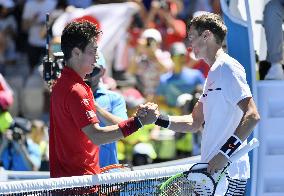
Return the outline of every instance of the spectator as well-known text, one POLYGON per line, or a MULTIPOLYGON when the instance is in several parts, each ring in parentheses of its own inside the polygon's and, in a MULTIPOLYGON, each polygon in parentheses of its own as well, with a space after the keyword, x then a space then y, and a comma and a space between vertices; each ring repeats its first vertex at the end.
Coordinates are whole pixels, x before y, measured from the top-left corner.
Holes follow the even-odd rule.
POLYGON ((15 39, 17 26, 14 16, 10 14, 10 9, 11 9, 9 4, 2 2, 0 2, 0 71, 1 73, 5 73, 5 68, 7 64, 15 64, 16 60, 15 39))
POLYGON ((164 51, 160 48, 162 40, 162 37, 159 31, 155 29, 146 29, 142 34, 139 40, 139 44, 136 51, 135 55, 133 56, 131 65, 129 68, 129 72, 136 75, 137 83, 137 88, 149 102, 154 99, 156 88, 159 83, 159 79, 161 74, 166 72, 170 70, 172 66, 172 61, 169 52, 164 51))
POLYGON ((15 43, 16 41, 16 48, 18 53, 18 57, 21 58, 25 56, 26 56, 27 46, 27 41, 28 35, 27 37, 27 32, 23 30, 22 25, 23 12, 26 1, 27 0, 17 0, 17 2, 14 7, 13 9, 13 13, 12 13, 15 18, 17 25, 17 33, 15 43))
POLYGON ((284 19, 284 0, 270 0, 266 5, 264 10, 263 23, 263 24, 265 31, 267 46, 267 55, 266 59, 271 65, 265 77, 266 80, 283 80, 284 78, 283 65, 282 66, 281 62, 283 59, 283 33, 282 26, 284 19))
POLYGON ((183 42, 178 42, 173 44, 170 51, 172 60, 174 64, 173 70, 161 75, 160 79, 160 83, 158 87, 157 86, 158 103, 163 105, 165 104, 171 107, 177 107, 177 98, 182 94, 187 93, 192 94, 195 89, 198 85, 203 85, 205 79, 202 73, 198 70, 187 67, 186 57, 187 51, 185 46, 183 42))
MULTIPOLYGON (((103 84, 102 79, 106 71, 106 63, 103 54, 99 52, 99 57, 97 61, 97 66, 91 74, 88 80, 89 83, 94 95, 96 108, 97 110, 97 115, 100 121, 100 126, 102 127, 119 123, 126 119, 127 119, 127 114, 125 101, 122 95, 116 92, 107 89, 105 85, 103 84)), ((119 163, 117 155, 117 146, 116 142, 111 142, 109 143, 100 145, 99 159, 100 167, 104 167, 113 164, 117 164, 119 163)))
MULTIPOLYGON (((161 110, 168 114, 175 115, 187 114, 189 111, 183 108, 187 105, 185 100, 192 101, 194 92, 198 87, 204 83, 205 79, 203 75, 199 70, 190 68, 187 65, 187 50, 183 42, 175 42, 171 47, 170 51, 171 55, 174 65, 173 71, 163 74, 160 78, 160 83, 157 89, 157 102, 161 110), (184 96, 182 98, 184 102, 183 104, 178 103, 179 99, 183 94, 184 96), (187 97, 184 95, 188 95, 187 97)), ((198 144, 193 144, 192 137, 192 133, 175 133, 176 143, 177 157, 182 158, 187 157, 192 155, 192 145, 198 146, 198 144)))
POLYGON ((40 168, 41 158, 39 145, 33 142, 33 140, 28 137, 27 138, 27 134, 30 130, 30 122, 24 119, 16 118, 13 125, 2 135, 2 140, 0 148, 0 156, 4 166, 5 170, 26 171, 36 171, 40 168))
POLYGON ((24 7, 23 14, 23 18, 22 25, 23 31, 28 32, 28 48, 27 52, 28 56, 28 61, 30 68, 30 73, 32 73, 34 68, 35 67, 40 64, 41 60, 43 56, 46 52, 45 46, 46 42, 46 30, 45 25, 46 13, 49 13, 55 9, 56 5, 56 1, 54 0, 34 0, 32 1, 27 1, 24 7))
POLYGON ((163 39, 162 48, 168 50, 171 45, 175 42, 183 42, 186 36, 186 26, 185 22, 181 20, 176 18, 176 12, 172 9, 176 3, 165 1, 155 1, 157 0, 151 2, 151 9, 146 20, 145 25, 148 28, 155 28, 159 30, 162 35, 163 39))
POLYGON ((33 141, 35 143, 38 145, 39 145, 41 158, 41 165, 39 169, 41 171, 49 171, 49 160, 48 137, 47 128, 45 125, 43 121, 35 119, 31 123, 31 130, 29 134, 29 136, 33 141))

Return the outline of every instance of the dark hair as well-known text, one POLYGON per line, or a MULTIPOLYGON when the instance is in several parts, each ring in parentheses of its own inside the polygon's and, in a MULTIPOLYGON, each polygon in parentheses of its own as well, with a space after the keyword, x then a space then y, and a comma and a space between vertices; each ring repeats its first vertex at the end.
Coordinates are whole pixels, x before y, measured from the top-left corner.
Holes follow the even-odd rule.
POLYGON ((217 43, 220 44, 222 44, 227 32, 227 28, 222 19, 220 15, 215 14, 211 13, 207 13, 209 14, 203 14, 199 16, 195 17, 190 21, 188 25, 188 30, 192 25, 196 29, 200 36, 205 30, 209 30, 213 33, 217 43))
POLYGON ((71 53, 73 49, 73 48, 77 47, 83 51, 84 51, 85 47, 95 39, 101 34, 101 33, 100 29, 99 31, 96 25, 88 21, 84 20, 82 21, 77 21, 69 23, 64 29, 61 38, 61 47, 62 51, 64 54, 64 59, 67 60, 71 57, 71 53))

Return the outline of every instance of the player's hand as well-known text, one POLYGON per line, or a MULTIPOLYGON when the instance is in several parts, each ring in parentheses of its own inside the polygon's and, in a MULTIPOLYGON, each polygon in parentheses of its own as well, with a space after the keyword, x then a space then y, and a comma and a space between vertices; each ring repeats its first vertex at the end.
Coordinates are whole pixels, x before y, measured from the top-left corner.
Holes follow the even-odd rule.
POLYGON ((224 154, 219 153, 216 155, 209 161, 207 171, 209 173, 212 175, 215 173, 219 172, 218 171, 223 169, 227 164, 229 160, 228 159, 228 158, 223 155, 224 154))
POLYGON ((154 106, 157 110, 158 106, 158 105, 154 103, 148 102, 145 104, 141 104, 139 105, 135 114, 137 117, 142 117, 140 118, 145 117, 146 117, 146 116, 148 112, 148 108, 153 108, 154 106))
POLYGON ((137 110, 136 115, 139 119, 143 125, 150 124, 154 123, 157 119, 159 115, 158 106, 157 104, 148 102, 148 103, 140 105, 137 110))

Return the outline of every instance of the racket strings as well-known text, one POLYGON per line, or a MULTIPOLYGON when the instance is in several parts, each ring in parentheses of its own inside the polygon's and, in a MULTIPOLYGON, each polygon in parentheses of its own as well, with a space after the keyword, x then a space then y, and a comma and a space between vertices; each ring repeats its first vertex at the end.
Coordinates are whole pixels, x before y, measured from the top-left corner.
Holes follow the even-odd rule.
POLYGON ((108 173, 121 172, 131 171, 131 169, 127 168, 114 168, 110 169, 106 171, 102 172, 104 173, 108 173))
POLYGON ((131 171, 131 168, 126 164, 115 164, 107 166, 106 166, 102 168, 101 169, 101 173, 109 173, 118 172, 131 171))
POLYGON ((189 180, 185 177, 180 177, 182 178, 175 179, 170 183, 167 186, 164 190, 160 195, 161 196, 209 196, 213 195, 212 188, 213 187, 207 187, 206 183, 203 183, 205 182, 201 180, 201 182, 192 180, 189 180))

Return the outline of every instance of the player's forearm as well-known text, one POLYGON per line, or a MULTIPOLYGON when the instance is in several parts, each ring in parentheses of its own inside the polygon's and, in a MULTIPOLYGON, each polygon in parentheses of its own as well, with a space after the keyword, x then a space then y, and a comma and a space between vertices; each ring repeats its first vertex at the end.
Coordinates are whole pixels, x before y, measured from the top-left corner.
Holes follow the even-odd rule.
POLYGON ((220 154, 224 155, 228 160, 236 150, 241 146, 242 142, 246 140, 253 130, 257 123, 260 119, 260 117, 255 107, 255 110, 247 110, 244 114, 236 130, 233 135, 228 138, 228 139, 221 148, 219 152, 219 154, 220 154))
POLYGON ((240 101, 238 104, 240 108, 243 112, 243 116, 234 134, 239 137, 240 140, 244 141, 252 132, 254 128, 260 119, 260 116, 257 110, 257 108, 254 102, 253 98, 249 97, 240 101))
POLYGON ((110 125, 112 126, 101 127, 97 128, 93 131, 91 136, 93 143, 97 144, 95 145, 100 145, 108 143, 119 140, 120 139, 124 138, 124 136, 122 132, 118 126, 119 125, 110 125))
POLYGON ((133 117, 126 120, 125 120, 118 124, 109 126, 101 127, 98 123, 92 124, 87 125, 87 126, 82 128, 82 130, 93 143, 97 145, 100 145, 116 141, 123 138, 128 136, 135 132, 140 128, 142 127, 142 125, 140 121, 139 121, 137 117, 133 117))
POLYGON ((243 116, 235 132, 236 137, 237 136, 243 141, 249 137, 249 136, 252 132, 256 125, 260 119, 260 117, 258 113, 256 112, 251 112, 247 111, 243 116))
POLYGON ((181 116, 170 116, 169 118, 170 122, 169 129, 178 132, 195 132, 199 131, 202 125, 202 123, 198 123, 198 122, 193 120, 192 115, 185 115, 181 116))

